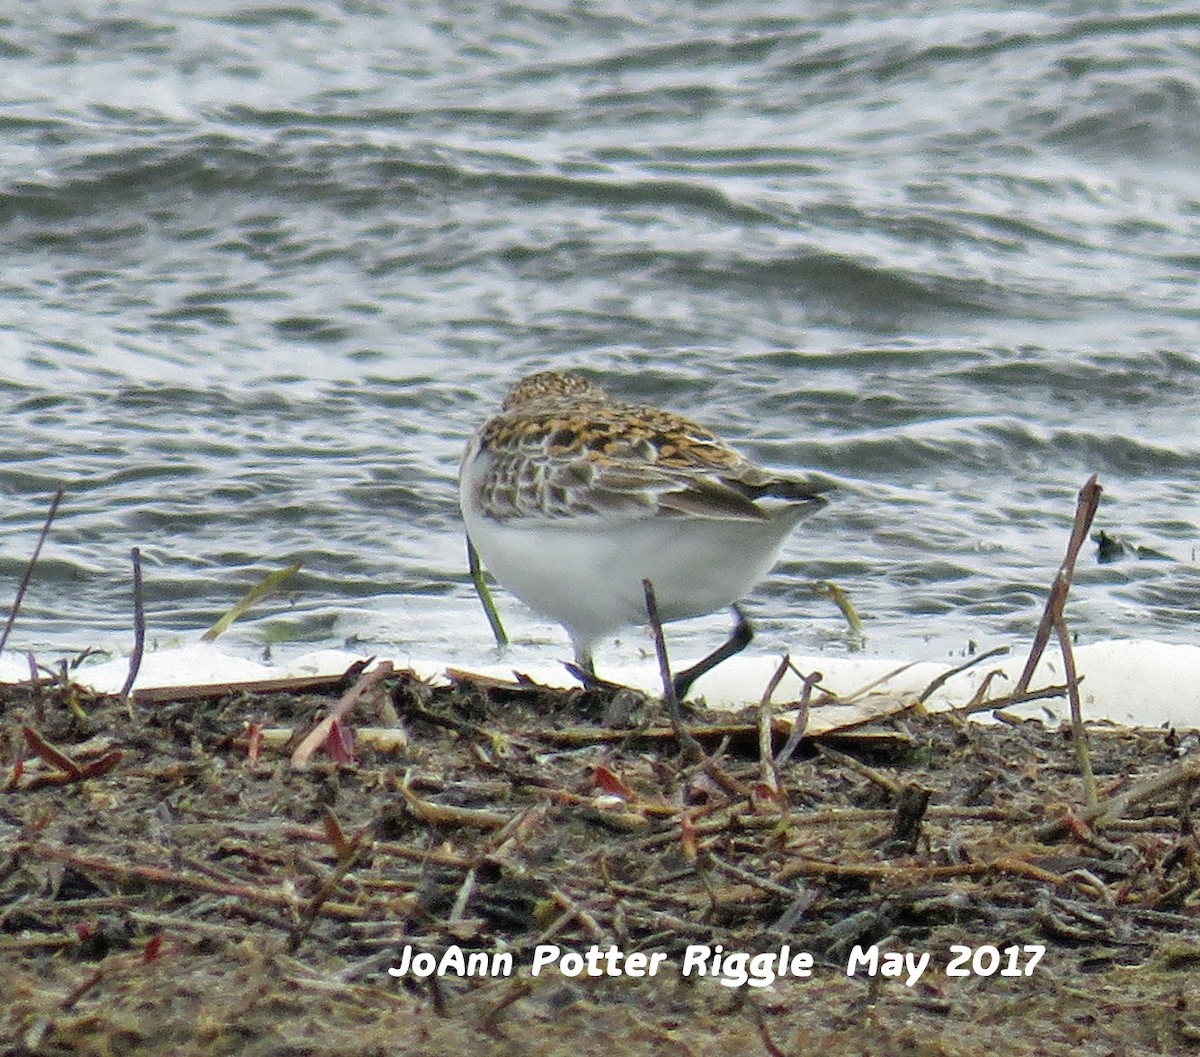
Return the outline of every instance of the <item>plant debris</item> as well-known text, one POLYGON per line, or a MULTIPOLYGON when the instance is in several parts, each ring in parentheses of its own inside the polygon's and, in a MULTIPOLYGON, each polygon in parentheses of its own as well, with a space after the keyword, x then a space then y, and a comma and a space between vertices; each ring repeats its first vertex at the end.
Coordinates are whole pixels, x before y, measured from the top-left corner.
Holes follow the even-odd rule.
POLYGON ((381 1054, 780 1054, 1079 1054, 1192 1052, 1200 1041, 1200 848, 1196 834, 1200 741, 1194 732, 1088 727, 1098 805, 1087 807, 1069 727, 1029 720, 987 724, 909 710, 857 732, 803 740, 783 766, 764 766, 764 742, 779 750, 788 729, 759 722, 761 710, 687 717, 702 754, 687 755, 652 703, 609 686, 566 691, 459 676, 435 686, 404 672, 384 672, 369 682, 208 696, 94 697, 57 685, 0 687, 0 1054, 381 1054), (713 952, 806 953, 813 971, 760 986, 680 973, 689 946, 713 952), (535 951, 549 948, 666 956, 658 976, 531 974, 535 951), (389 975, 407 954, 512 954, 512 976, 389 975), (846 974, 855 950, 931 956, 922 976, 846 974), (956 945, 968 950, 966 977, 944 972, 956 945))

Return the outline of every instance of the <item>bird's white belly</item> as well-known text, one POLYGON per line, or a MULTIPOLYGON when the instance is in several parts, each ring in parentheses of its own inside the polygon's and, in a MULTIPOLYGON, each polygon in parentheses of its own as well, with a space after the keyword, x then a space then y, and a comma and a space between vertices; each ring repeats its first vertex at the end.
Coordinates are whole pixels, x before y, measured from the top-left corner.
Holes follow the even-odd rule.
POLYGON ((725 607, 740 599, 773 564, 778 550, 800 514, 792 508, 780 511, 773 520, 757 522, 657 517, 606 524, 599 519, 577 520, 559 525, 529 521, 498 521, 465 511, 467 529, 485 567, 504 586, 534 610, 565 625, 577 643, 586 646, 624 626, 647 621, 643 579, 653 582, 660 616, 665 622, 708 613, 725 607))

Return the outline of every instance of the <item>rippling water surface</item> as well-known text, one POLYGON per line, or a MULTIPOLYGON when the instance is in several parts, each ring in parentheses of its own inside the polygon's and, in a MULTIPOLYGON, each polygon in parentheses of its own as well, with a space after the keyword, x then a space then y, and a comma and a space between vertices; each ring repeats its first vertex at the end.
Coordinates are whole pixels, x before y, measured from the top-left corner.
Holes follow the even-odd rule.
MULTIPOLYGON (((207 626, 268 569, 303 560, 290 589, 230 634, 245 649, 342 644, 464 662, 488 659, 489 634, 465 579, 454 479, 463 441, 516 376, 542 366, 583 366, 622 397, 666 404, 724 432, 750 454, 780 467, 816 467, 841 482, 837 502, 799 532, 751 602, 766 648, 850 649, 840 617, 809 585, 835 579, 860 607, 873 652, 939 657, 1026 636, 1063 551, 1078 487, 1095 471, 1106 490, 1097 526, 1151 555, 1100 565, 1089 547, 1078 572, 1069 615, 1081 640, 1130 635, 1195 642, 1200 600, 1196 555, 1200 502, 1200 17, 1193 6, 1146 3, 1011 5, 649 2, 513 3, 120 3, 44 0, 0 14, 0 408, 0 598, 14 591, 55 488, 68 491, 9 645, 47 651, 130 646, 129 548, 142 548, 151 633, 160 640, 207 626)), ((565 636, 501 598, 519 642, 512 660, 565 655, 565 636)), ((684 653, 720 633, 719 616, 682 629, 684 653)))

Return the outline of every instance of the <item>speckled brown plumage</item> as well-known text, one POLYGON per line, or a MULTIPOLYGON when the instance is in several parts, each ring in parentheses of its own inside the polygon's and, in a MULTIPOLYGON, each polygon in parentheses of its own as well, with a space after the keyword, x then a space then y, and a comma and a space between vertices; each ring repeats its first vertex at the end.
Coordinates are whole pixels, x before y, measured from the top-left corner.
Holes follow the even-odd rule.
POLYGON ((735 451, 708 430, 668 410, 613 401, 601 387, 577 374, 549 371, 527 376, 506 395, 502 411, 479 429, 468 457, 485 460, 487 469, 478 481, 475 499, 486 516, 499 520, 530 518, 548 521, 579 517, 686 516, 762 521, 766 516, 753 501, 767 494, 797 500, 815 498, 820 488, 765 472, 735 451))

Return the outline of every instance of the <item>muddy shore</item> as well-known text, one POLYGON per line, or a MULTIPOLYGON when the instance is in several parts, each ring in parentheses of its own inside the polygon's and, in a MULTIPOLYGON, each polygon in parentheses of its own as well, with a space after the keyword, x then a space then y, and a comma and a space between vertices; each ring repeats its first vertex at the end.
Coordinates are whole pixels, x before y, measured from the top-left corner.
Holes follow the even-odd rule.
POLYGON ((462 679, 437 687, 400 673, 369 692, 302 770, 293 766, 293 752, 346 688, 131 702, 59 688, 3 687, 0 705, 0 1053, 11 1054, 570 1054, 979 1054, 1186 1053, 1200 1045, 1200 844, 1196 835, 1200 742, 1195 732, 1094 726, 1089 735, 1101 804, 1087 810, 1068 731, 1032 718, 988 725, 910 712, 853 735, 806 741, 777 775, 762 765, 755 712, 690 714, 703 756, 687 756, 652 703, 619 691, 567 691, 462 679), (512 976, 389 975, 404 956, 511 953, 512 976), (531 973, 540 949, 585 955, 659 956, 656 975, 579 971, 568 961, 531 973), (785 947, 810 973, 730 986, 736 970, 785 947), (682 973, 690 949, 730 955, 725 975, 682 973), (956 952, 965 976, 946 972, 956 952))

